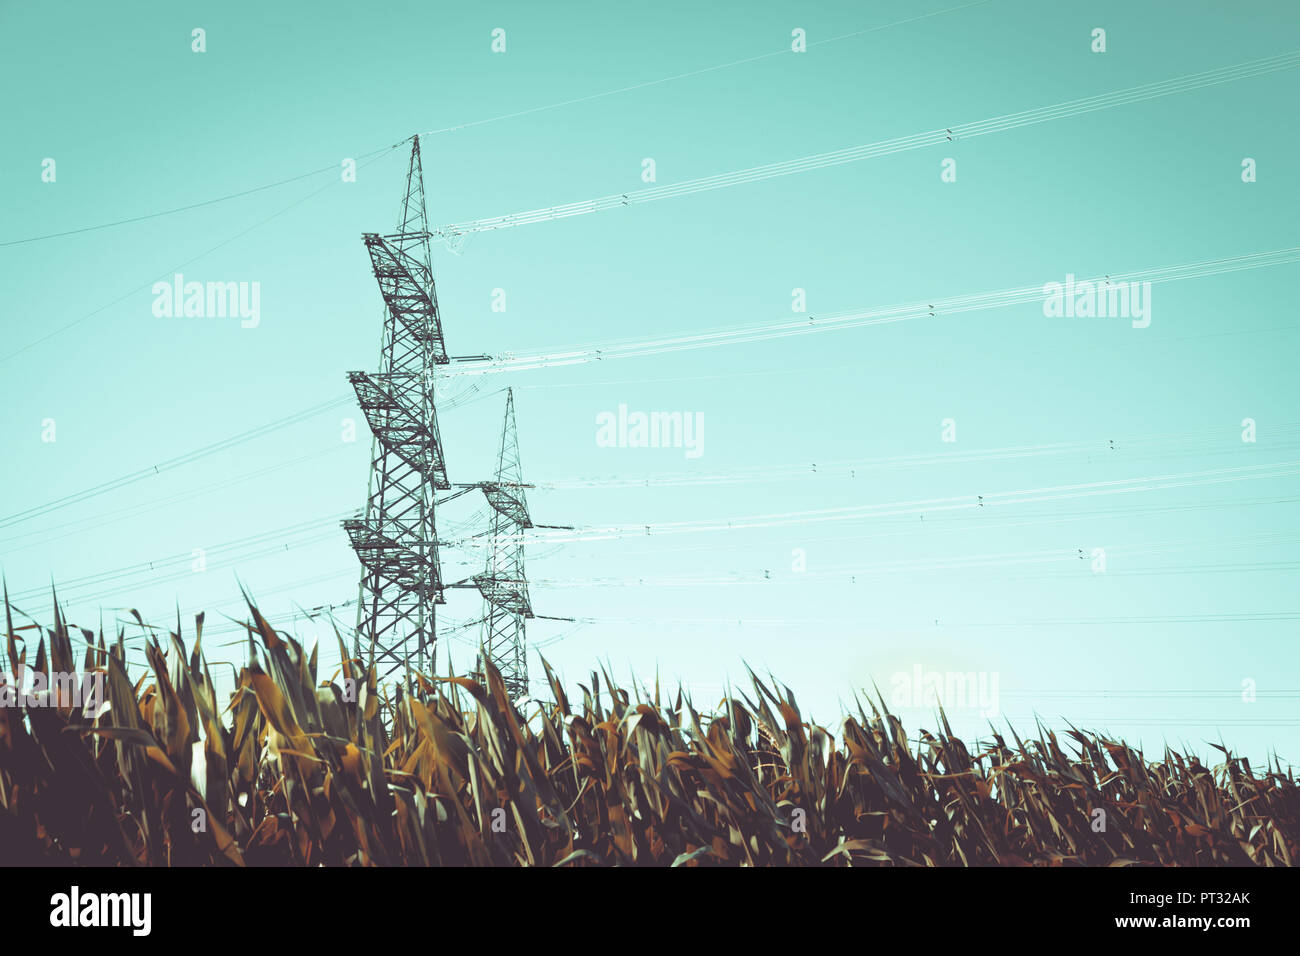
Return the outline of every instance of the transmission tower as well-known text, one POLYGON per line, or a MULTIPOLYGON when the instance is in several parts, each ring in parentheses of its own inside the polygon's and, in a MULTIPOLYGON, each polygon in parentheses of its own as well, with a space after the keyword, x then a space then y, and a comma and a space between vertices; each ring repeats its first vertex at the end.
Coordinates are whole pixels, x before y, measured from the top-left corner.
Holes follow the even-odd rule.
POLYGON ((385 307, 379 371, 347 373, 373 435, 368 492, 364 514, 342 522, 362 567, 358 599, 356 655, 363 660, 367 652, 381 679, 401 669, 409 687, 412 668, 428 674, 436 667, 436 605, 444 603, 434 515, 434 491, 449 488, 434 402, 434 368, 449 361, 444 343, 432 271, 418 135, 413 142, 397 231, 390 235, 364 234, 363 238, 385 307))
MULTIPOLYGON (((528 692, 525 634, 525 620, 534 616, 530 602, 524 568, 523 531, 533 527, 527 506, 517 439, 512 388, 507 396, 495 481, 479 484, 492 510, 488 556, 485 572, 473 578, 484 599, 482 647, 491 663, 500 671, 507 691, 514 700, 522 697, 528 692)), ((481 678, 485 669, 481 653, 476 670, 481 678)))

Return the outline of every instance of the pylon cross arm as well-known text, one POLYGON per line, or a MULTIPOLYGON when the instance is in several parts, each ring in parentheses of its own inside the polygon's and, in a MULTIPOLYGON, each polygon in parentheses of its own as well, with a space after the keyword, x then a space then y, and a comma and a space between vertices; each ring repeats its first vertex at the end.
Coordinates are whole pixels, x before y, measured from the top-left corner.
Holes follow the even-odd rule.
POLYGON ((498 512, 522 528, 533 528, 521 485, 515 485, 520 491, 507 491, 500 483, 484 482, 481 486, 489 505, 498 512))
POLYGON ((360 561, 365 568, 402 588, 442 601, 442 588, 436 550, 430 555, 416 550, 406 544, 387 535, 372 521, 362 518, 351 518, 344 521, 343 526, 360 561))
POLYGON ((424 424, 419 414, 383 377, 363 372, 350 372, 348 377, 357 395, 359 404, 375 436, 386 449, 394 453, 432 483, 436 489, 447 491, 450 487, 435 414, 431 408, 428 417, 429 425, 424 424))
POLYGON ((530 618, 533 614, 528 594, 526 581, 505 579, 484 574, 473 577, 474 583, 488 602, 504 610, 530 618))
POLYGON ((431 277, 423 276, 424 267, 376 234, 368 233, 363 238, 371 259, 373 271, 386 304, 394 318, 417 340, 429 346, 436 364, 447 364, 450 360, 446 350, 431 277))

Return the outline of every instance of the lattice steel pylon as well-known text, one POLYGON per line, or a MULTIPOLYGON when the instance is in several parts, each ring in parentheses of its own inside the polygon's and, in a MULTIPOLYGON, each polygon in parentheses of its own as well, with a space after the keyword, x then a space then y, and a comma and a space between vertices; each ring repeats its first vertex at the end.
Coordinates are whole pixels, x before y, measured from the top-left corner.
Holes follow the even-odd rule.
POLYGON ((525 696, 528 690, 525 620, 534 616, 530 602, 524 568, 523 531, 533 527, 528 511, 517 440, 512 389, 508 391, 495 481, 480 483, 492 510, 488 556, 485 572, 473 578, 484 599, 484 614, 481 644, 483 650, 478 659, 476 670, 481 679, 484 671, 482 652, 501 673, 505 687, 513 700, 525 696))
POLYGON ((418 135, 413 142, 398 227, 392 235, 365 234, 363 238, 385 307, 379 371, 373 373, 357 371, 347 373, 374 437, 365 514, 342 522, 361 564, 355 654, 375 665, 380 680, 401 669, 409 688, 413 669, 430 675, 436 665, 436 605, 444 602, 434 511, 434 491, 449 488, 434 402, 434 369, 447 361, 432 269, 418 135))

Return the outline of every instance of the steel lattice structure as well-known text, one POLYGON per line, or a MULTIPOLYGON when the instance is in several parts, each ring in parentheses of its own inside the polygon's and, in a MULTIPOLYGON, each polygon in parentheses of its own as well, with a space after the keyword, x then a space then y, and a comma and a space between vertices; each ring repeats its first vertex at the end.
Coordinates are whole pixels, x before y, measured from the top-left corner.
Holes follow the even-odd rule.
POLYGON ((363 238, 385 307, 379 371, 347 373, 373 435, 370 475, 365 513, 342 523, 362 566, 358 600, 356 655, 375 664, 380 680, 401 669, 409 687, 412 668, 429 675, 436 665, 436 605, 444 603, 434 512, 434 491, 449 488, 434 401, 434 368, 449 361, 443 339, 431 262, 419 138, 414 138, 397 232, 390 235, 365 234, 363 238))
POLYGON ((517 439, 512 390, 508 390, 495 481, 479 484, 492 510, 488 556, 485 572, 473 578, 484 599, 482 646, 476 669, 480 676, 484 671, 482 652, 500 672, 508 693, 516 700, 528 692, 525 620, 533 617, 524 569, 523 531, 533 527, 528 511, 517 439))

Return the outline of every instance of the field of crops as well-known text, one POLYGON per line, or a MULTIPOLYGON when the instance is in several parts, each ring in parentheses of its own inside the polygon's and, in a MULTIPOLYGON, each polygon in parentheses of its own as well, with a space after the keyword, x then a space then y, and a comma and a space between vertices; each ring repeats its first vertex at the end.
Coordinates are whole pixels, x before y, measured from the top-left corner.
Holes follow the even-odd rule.
POLYGON ((232 700, 218 700, 201 648, 202 624, 149 644, 149 670, 129 678, 122 639, 68 626, 56 612, 53 628, 16 630, 7 608, 3 673, 69 674, 101 680, 105 699, 91 705, 0 687, 0 862, 122 866, 613 865, 1292 865, 1300 851, 1300 793, 1292 772, 1278 765, 1260 770, 1225 751, 1216 767, 1168 750, 1154 759, 1090 732, 994 733, 970 746, 954 736, 940 713, 936 728, 910 737, 882 700, 864 703, 833 731, 805 721, 791 691, 768 679, 699 711, 682 691, 618 687, 603 673, 567 690, 547 667, 551 701, 515 709, 495 671, 481 683, 465 678, 420 680, 417 695, 383 698, 372 674, 349 662, 336 675, 318 673, 316 657, 249 607, 249 657, 232 700))

